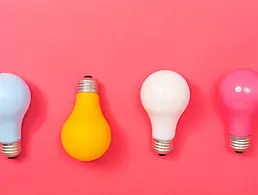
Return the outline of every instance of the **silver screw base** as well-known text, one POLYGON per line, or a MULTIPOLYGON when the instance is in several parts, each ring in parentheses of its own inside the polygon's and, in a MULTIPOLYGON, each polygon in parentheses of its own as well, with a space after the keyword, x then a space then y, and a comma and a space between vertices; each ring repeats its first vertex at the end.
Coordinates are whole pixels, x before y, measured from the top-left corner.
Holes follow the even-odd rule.
POLYGON ((230 146, 236 153, 241 154, 249 148, 250 143, 250 139, 249 135, 248 137, 240 137, 232 136, 231 134, 230 139, 230 146))
POLYGON ((97 93, 98 95, 98 85, 97 81, 92 78, 92 76, 88 75, 87 76, 83 76, 85 77, 81 80, 80 80, 79 84, 78 88, 79 86, 79 92, 90 93, 97 93))
POLYGON ((21 143, 20 141, 17 142, 9 144, 2 144, 0 145, 1 149, 1 151, 8 159, 12 159, 16 158, 20 154, 22 150, 21 143))
POLYGON ((164 156, 170 152, 171 152, 172 148, 172 140, 161 140, 153 138, 152 140, 152 144, 153 148, 157 153, 158 155, 163 156, 164 156))

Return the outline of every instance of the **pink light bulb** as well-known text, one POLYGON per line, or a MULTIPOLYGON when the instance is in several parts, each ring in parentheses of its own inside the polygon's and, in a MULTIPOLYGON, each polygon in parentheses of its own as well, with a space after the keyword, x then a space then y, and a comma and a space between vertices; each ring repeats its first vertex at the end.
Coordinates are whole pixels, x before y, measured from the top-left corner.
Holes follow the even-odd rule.
POLYGON ((258 72, 248 69, 238 69, 233 71, 223 78, 219 86, 219 94, 222 101, 227 111, 228 121, 228 125, 230 137, 230 147, 237 153, 242 153, 248 149, 250 142, 251 126, 255 112, 256 113, 258 106, 258 72))

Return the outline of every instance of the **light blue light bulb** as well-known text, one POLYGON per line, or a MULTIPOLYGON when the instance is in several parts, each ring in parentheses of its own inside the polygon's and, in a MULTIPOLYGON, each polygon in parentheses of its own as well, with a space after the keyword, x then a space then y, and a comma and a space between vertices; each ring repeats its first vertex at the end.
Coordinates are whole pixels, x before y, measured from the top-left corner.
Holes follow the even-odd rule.
POLYGON ((18 156, 22 150, 21 145, 21 128, 24 116, 29 108, 31 97, 30 91, 28 85, 19 77, 13 74, 7 73, 0 73, 0 138, 1 150, 4 155, 9 158, 14 158, 18 156))

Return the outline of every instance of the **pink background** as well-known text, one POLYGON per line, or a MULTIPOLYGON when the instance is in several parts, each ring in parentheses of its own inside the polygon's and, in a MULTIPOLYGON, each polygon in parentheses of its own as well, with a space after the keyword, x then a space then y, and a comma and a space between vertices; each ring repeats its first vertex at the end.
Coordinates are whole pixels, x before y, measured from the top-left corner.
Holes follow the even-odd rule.
POLYGON ((237 67, 246 67, 258 69, 258 2, 254 0, 247 1, 239 0, 76 0, 0 0, 0 70, 4 72, 13 72, 24 78, 31 87, 32 95, 31 107, 24 121, 23 131, 24 151, 18 160, 7 160, 1 154, 0 161, 0 193, 4 195, 20 194, 25 195, 45 194, 66 195, 70 194, 109 195, 131 195, 136 194, 161 195, 243 195, 258 195, 258 133, 253 131, 253 144, 250 150, 243 155, 235 155, 227 147, 227 136, 221 116, 216 107, 215 87, 223 74, 237 67), (73 106, 78 82, 85 74, 91 74, 101 82, 100 94, 103 111, 111 126, 113 135, 112 146, 103 158, 91 163, 77 162, 65 154, 60 144, 60 130, 73 106), (151 150, 151 133, 149 121, 140 103, 139 94, 140 86, 147 75, 158 69, 169 69, 177 71, 187 79, 191 88, 192 98, 190 105, 178 124, 174 152, 162 159, 151 150))

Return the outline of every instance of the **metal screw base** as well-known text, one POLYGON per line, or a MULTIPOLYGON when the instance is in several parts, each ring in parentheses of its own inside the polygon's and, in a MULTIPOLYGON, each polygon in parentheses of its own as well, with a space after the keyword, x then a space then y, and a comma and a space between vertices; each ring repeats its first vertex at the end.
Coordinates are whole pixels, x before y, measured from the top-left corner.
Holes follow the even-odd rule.
POLYGON ((230 139, 230 146, 236 153, 241 154, 248 149, 248 148, 250 144, 250 137, 240 137, 232 136, 231 134, 230 139))
POLYGON ((97 81, 92 78, 93 77, 88 75, 86 76, 81 80, 80 80, 79 84, 78 88, 79 86, 79 92, 92 93, 97 93, 98 95, 98 85, 97 81))
POLYGON ((2 144, 0 145, 1 149, 1 151, 8 159, 12 159, 16 158, 20 154, 22 150, 21 143, 20 141, 17 142, 9 144, 2 144))
POLYGON ((172 140, 161 140, 153 138, 152 140, 152 144, 153 148, 157 153, 160 156, 164 156, 170 152, 171 152, 172 148, 172 140))

